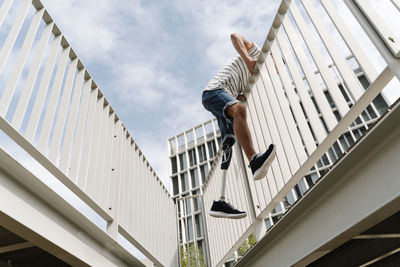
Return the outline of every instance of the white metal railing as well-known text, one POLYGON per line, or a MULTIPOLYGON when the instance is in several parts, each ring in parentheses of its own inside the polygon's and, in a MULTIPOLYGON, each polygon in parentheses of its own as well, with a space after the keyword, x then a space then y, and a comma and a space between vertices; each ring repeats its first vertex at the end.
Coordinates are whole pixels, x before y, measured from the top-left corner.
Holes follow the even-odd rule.
MULTIPOLYGON (((232 161, 227 179, 228 188, 227 195, 239 209, 247 210, 250 216, 245 219, 236 221, 219 219, 206 216, 208 231, 212 266, 221 266, 226 260, 251 232, 255 230, 258 240, 264 234, 263 221, 274 208, 310 170, 329 149, 349 128, 356 119, 363 121, 362 112, 368 107, 373 109, 379 115, 372 101, 395 76, 400 80, 400 65, 398 43, 389 26, 384 24, 371 7, 368 0, 321 0, 317 2, 306 0, 283 0, 277 13, 262 49, 255 72, 247 88, 248 122, 256 150, 264 152, 270 143, 277 144, 277 156, 271 166, 266 178, 255 182, 243 159, 236 154, 232 161), (356 36, 353 35, 348 21, 340 15, 335 5, 339 1, 344 2, 387 63, 387 67, 379 74, 356 36), (343 51, 353 55, 363 74, 371 85, 365 91, 343 51), (332 36, 335 28, 339 34, 340 41, 332 36)), ((219 167, 220 153, 212 166, 204 188, 204 199, 206 209, 212 205, 212 200, 218 197, 220 172, 219 167)))
POLYGON ((175 266, 177 258, 177 237, 175 208, 169 194, 128 132, 98 87, 61 32, 39 0, 4 0, 0 7, 0 94, 0 128, 66 186, 108 222, 107 233, 117 241, 117 234, 121 234, 158 265, 175 266))

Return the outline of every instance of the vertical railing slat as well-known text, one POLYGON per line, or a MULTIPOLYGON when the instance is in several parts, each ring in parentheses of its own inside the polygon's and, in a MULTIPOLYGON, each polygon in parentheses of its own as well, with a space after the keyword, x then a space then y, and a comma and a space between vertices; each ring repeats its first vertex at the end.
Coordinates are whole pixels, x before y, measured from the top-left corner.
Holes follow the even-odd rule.
MULTIPOLYGON (((269 139, 271 143, 274 143, 277 147, 277 159, 272 162, 271 167, 273 174, 273 178, 276 182, 276 189, 279 193, 280 188, 284 187, 284 182, 287 178, 286 177, 291 175, 289 166, 287 162, 282 160, 286 158, 283 152, 283 148, 282 141, 279 135, 275 119, 272 113, 269 101, 267 101, 268 96, 266 92, 266 86, 273 86, 270 83, 269 78, 265 64, 262 65, 259 72, 263 74, 260 78, 255 85, 256 85, 258 95, 258 99, 256 95, 255 102, 257 103, 257 107, 264 115, 265 123, 262 127, 269 130, 264 132, 269 139)), ((267 181, 269 176, 271 174, 267 174, 267 181)), ((270 191, 274 191, 273 187, 270 191)))
POLYGON ((51 34, 54 27, 54 22, 50 22, 52 23, 47 24, 44 29, 40 40, 37 46, 35 55, 26 80, 23 88, 12 120, 12 124, 15 129, 19 130, 21 126, 28 104, 30 98, 35 84, 42 61, 44 57, 47 45, 51 34))
POLYGON ((338 12, 336 8, 331 2, 331 0, 320 0, 324 8, 336 27, 336 28, 341 35, 343 39, 358 62, 364 73, 369 81, 370 82, 374 81, 378 75, 377 71, 368 58, 354 36, 351 33, 345 22, 338 12))
MULTIPOLYGON (((285 124, 285 121, 276 96, 274 91, 281 90, 283 88, 279 88, 277 82, 275 78, 276 71, 274 68, 271 72, 270 66, 274 66, 271 56, 268 56, 264 65, 267 66, 268 73, 268 78, 262 76, 262 80, 264 83, 264 89, 266 93, 267 97, 266 99, 269 103, 272 113, 271 113, 278 131, 276 137, 282 145, 281 148, 282 153, 278 160, 283 161, 287 160, 289 167, 290 175, 284 177, 285 181, 290 178, 293 173, 295 173, 299 166, 299 162, 296 156, 296 154, 293 148, 288 130, 285 124)), ((276 149, 279 150, 279 147, 276 149)))
POLYGON ((62 37, 62 35, 57 35, 54 39, 52 43, 50 52, 44 69, 43 74, 35 100, 34 106, 29 118, 29 121, 25 136, 29 141, 33 143, 41 115, 42 110, 45 100, 49 85, 50 81, 52 75, 60 44, 62 37))
POLYGON ((54 163, 56 163, 59 152, 60 147, 63 133, 64 129, 64 125, 66 121, 70 98, 72 93, 74 78, 77 71, 77 67, 78 59, 74 58, 70 63, 67 74, 63 92, 59 108, 58 114, 54 128, 53 136, 51 142, 49 153, 49 159, 54 163))
POLYGON ((30 51, 35 37, 40 23, 44 13, 44 8, 36 12, 32 21, 29 28, 22 46, 20 50, 12 73, 10 77, 7 82, 6 86, 0 100, 0 116, 4 117, 8 109, 16 88, 18 82, 20 78, 23 68, 25 65, 29 51, 30 51))
POLYGON ((293 159, 297 159, 300 165, 306 160, 307 156, 300 136, 290 109, 288 100, 287 99, 288 92, 292 90, 289 77, 285 77, 278 73, 277 69, 276 64, 280 63, 283 64, 280 54, 276 48, 276 44, 272 44, 271 50, 276 59, 272 57, 267 57, 266 64, 269 73, 275 89, 275 96, 278 101, 282 116, 284 120, 281 122, 285 122, 286 128, 288 133, 290 137, 286 143, 292 142, 292 149, 290 153, 293 153, 293 159), (285 83, 288 87, 281 83, 281 79, 285 83))
POLYGON ((301 0, 305 9, 309 16, 319 35, 332 59, 336 65, 354 101, 358 100, 364 92, 362 86, 355 75, 354 71, 352 71, 344 56, 341 53, 337 44, 328 31, 324 24, 322 20, 317 13, 315 9, 310 1, 301 0))
POLYGON ((59 97, 64 76, 66 67, 69 59, 70 47, 67 47, 62 50, 56 73, 54 78, 53 85, 50 95, 49 101, 45 113, 44 118, 39 137, 38 144, 38 149, 44 154, 46 154, 46 150, 49 140, 53 122, 56 112, 59 97))
POLYGON ((330 131, 336 126, 337 122, 336 118, 333 113, 327 100, 319 84, 309 61, 306 55, 294 29, 287 15, 283 20, 283 25, 287 34, 287 36, 298 59, 300 65, 303 71, 314 97, 320 111, 329 131, 330 131))
MULTIPOLYGON (((283 34, 284 34, 282 30, 277 33, 277 40, 280 46, 286 62, 289 71, 293 79, 295 87, 297 91, 304 108, 305 112, 316 139, 320 144, 326 136, 326 133, 323 127, 319 118, 318 113, 310 97, 310 95, 303 81, 303 78, 292 55, 290 51, 289 45, 284 39, 283 34)), ((309 137, 303 137, 309 154, 311 154, 315 149, 315 141, 309 137)), ((281 61, 277 61, 278 69, 282 67, 281 61)), ((307 125, 307 123, 301 126, 302 123, 298 121, 299 127, 303 127, 307 125)), ((285 76, 287 73, 283 70, 279 70, 279 72, 283 72, 285 76)), ((304 130, 307 132, 308 127, 304 130)), ((296 111, 296 116, 299 116, 296 111)))
MULTIPOLYGON (((301 135, 308 153, 311 154, 316 148, 315 141, 313 137, 307 124, 307 119, 304 115, 303 111, 300 105, 299 96, 301 100, 303 95, 310 102, 309 96, 308 92, 306 91, 304 87, 300 88, 291 82, 289 75, 285 67, 281 57, 276 56, 274 59, 277 68, 282 78, 287 96, 295 118, 301 135), (296 95, 295 91, 295 85, 298 95, 296 95)), ((272 53, 279 56, 277 47, 273 46, 271 48, 272 53)), ((312 106, 308 108, 311 109, 311 113, 313 112, 315 120, 317 118, 316 109, 312 110, 313 106, 311 102, 312 106)), ((290 58, 290 63, 286 60, 287 65, 293 64, 291 56, 290 58)), ((318 125, 320 125, 319 118, 318 120, 318 125)), ((285 58, 285 52, 282 52, 285 58)), ((293 78, 295 74, 291 73, 293 78)), ((291 69, 289 65, 287 69, 291 69)), ((282 51, 285 49, 281 48, 282 51)), ((296 77, 297 79, 300 77, 296 77)), ((287 49, 287 47, 284 48, 287 49)), ((292 79, 295 80, 295 78, 292 79)))
POLYGON ((339 113, 342 117, 348 112, 349 108, 341 93, 339 88, 322 55, 319 48, 315 42, 313 36, 307 26, 294 0, 290 6, 290 10, 293 17, 303 38, 317 67, 328 90, 331 95, 334 102, 338 109, 339 113))
POLYGON ((74 134, 75 126, 76 124, 80 101, 82 92, 84 91, 83 84, 84 77, 85 73, 85 69, 80 69, 78 72, 77 77, 75 81, 71 103, 69 109, 67 122, 65 131, 63 144, 61 150, 60 160, 59 163, 59 167, 65 174, 68 173, 68 169, 70 157, 70 151, 72 150, 72 146, 74 134))
POLYGON ((88 175, 88 171, 92 166, 88 165, 90 157, 95 156, 92 152, 94 139, 94 133, 95 124, 96 116, 100 115, 96 113, 96 107, 99 100, 98 98, 99 88, 91 89, 91 93, 89 99, 89 104, 88 108, 85 128, 83 136, 83 140, 82 155, 80 161, 78 176, 76 177, 78 186, 86 191, 87 189, 88 175))
POLYGON ((391 30, 375 10, 368 1, 362 0, 363 1, 358 0, 354 0, 358 7, 361 9, 363 13, 380 36, 383 41, 390 50, 395 57, 400 58, 400 46, 399 41, 395 35, 391 31, 391 30))
POLYGON ((1 27, 11 7, 14 0, 4 0, 2 6, 0 8, 0 27, 1 27))
POLYGON ((89 102, 89 96, 91 95, 92 87, 91 89, 92 83, 92 79, 90 78, 84 82, 83 90, 81 100, 78 116, 78 120, 73 138, 73 147, 71 153, 71 161, 69 169, 69 176, 76 185, 77 183, 77 176, 79 164, 80 163, 82 139, 84 134, 84 128, 87 115, 88 106, 89 102))
MULTIPOLYGON (((247 100, 248 104, 249 114, 248 113, 249 119, 248 121, 250 133, 252 137, 254 143, 255 149, 261 151, 261 149, 265 149, 265 144, 264 140, 265 136, 262 136, 262 132, 261 134, 259 127, 255 127, 260 125, 260 120, 257 118, 255 100, 256 96, 251 95, 247 100), (257 131, 259 132, 257 135, 257 131)), ((249 183, 253 185, 252 191, 254 200, 255 203, 259 203, 260 205, 265 204, 263 196, 262 187, 258 186, 257 185, 257 184, 261 184, 261 181, 255 182, 254 181, 249 183)), ((248 177, 251 177, 250 180, 252 177, 252 175, 248 177)))
POLYGON ((96 105, 96 116, 94 124, 94 130, 92 134, 92 144, 90 158, 88 162, 88 166, 86 188, 87 193, 91 196, 96 200, 102 199, 97 197, 96 192, 100 190, 99 186, 102 180, 101 175, 99 171, 102 165, 100 166, 101 158, 104 154, 103 149, 107 141, 106 130, 105 124, 106 116, 104 112, 104 96, 101 96, 96 105))
MULTIPOLYGON (((0 74, 1 74, 13 47, 18 35, 20 32, 23 23, 28 13, 28 11, 31 6, 31 0, 24 0, 22 3, 16 18, 7 37, 7 38, 0 51, 0 74)), ((6 9, 8 8, 9 10, 8 2, 5 2, 3 7, 2 8, 6 9)))
POLYGON ((103 206, 107 207, 105 199, 106 199, 106 193, 104 189, 108 187, 109 180, 109 168, 107 168, 107 163, 111 161, 109 158, 111 154, 111 143, 114 138, 111 131, 110 122, 111 118, 110 113, 110 106, 111 105, 107 104, 103 111, 104 115, 103 129, 104 133, 104 138, 102 141, 101 149, 99 152, 99 166, 97 171, 96 169, 96 183, 97 185, 96 190, 94 193, 95 199, 99 199, 103 206))
MULTIPOLYGON (((261 96, 258 91, 260 87, 258 87, 258 90, 254 90, 249 100, 251 104, 254 108, 250 110, 249 114, 251 118, 256 115, 256 110, 262 111, 258 114, 259 120, 254 122, 256 125, 260 126, 264 142, 262 147, 259 147, 260 151, 264 151, 270 143, 273 143, 269 129, 268 120, 265 116, 263 112, 261 100, 261 96)), ((270 183, 271 172, 267 172, 267 180, 265 181, 262 180, 258 182, 252 181, 252 175, 250 170, 246 169, 250 182, 249 180, 250 188, 254 186, 256 191, 260 191, 259 186, 257 185, 261 184, 264 192, 258 193, 257 199, 253 199, 256 204, 254 208, 256 212, 267 203, 263 201, 268 201, 272 200, 272 195, 277 192, 280 185, 275 183, 270 183), (257 204, 260 206, 257 208, 257 204)), ((278 181, 281 176, 280 171, 275 169, 275 166, 272 166, 274 176, 276 176, 278 181)), ((261 84, 260 79, 256 84, 261 84)))
POLYGON ((109 209, 112 205, 112 198, 113 198, 112 194, 111 189, 114 179, 113 173, 112 169, 114 168, 115 154, 116 139, 115 134, 115 116, 116 116, 114 112, 112 112, 109 117, 108 122, 109 126, 108 127, 109 131, 108 133, 111 139, 108 145, 107 154, 108 152, 111 156, 112 155, 111 159, 105 161, 104 168, 104 174, 106 186, 103 188, 102 193, 104 197, 107 208, 108 206, 108 211, 111 216, 113 211, 109 209))

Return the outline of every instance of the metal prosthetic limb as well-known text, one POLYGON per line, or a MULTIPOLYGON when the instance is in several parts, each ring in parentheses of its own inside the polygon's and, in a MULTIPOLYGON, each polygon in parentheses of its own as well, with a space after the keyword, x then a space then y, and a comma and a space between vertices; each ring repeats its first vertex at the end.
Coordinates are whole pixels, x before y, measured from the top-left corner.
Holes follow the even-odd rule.
POLYGON ((224 139, 222 143, 222 148, 223 152, 221 166, 222 176, 220 190, 220 200, 225 200, 225 196, 226 178, 227 168, 228 170, 231 161, 232 155, 232 148, 235 142, 235 137, 232 135, 227 135, 224 139))

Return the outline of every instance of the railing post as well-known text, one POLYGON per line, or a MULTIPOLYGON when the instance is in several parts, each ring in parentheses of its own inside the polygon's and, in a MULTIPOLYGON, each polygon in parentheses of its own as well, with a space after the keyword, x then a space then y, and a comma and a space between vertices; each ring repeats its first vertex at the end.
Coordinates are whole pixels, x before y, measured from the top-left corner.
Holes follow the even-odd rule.
POLYGON ((265 236, 267 230, 266 225, 264 219, 256 219, 254 222, 254 232, 256 239, 257 243, 258 242, 265 236))
POLYGON ((111 184, 109 193, 110 197, 108 211, 113 219, 107 222, 107 226, 106 233, 110 236, 116 241, 118 237, 118 222, 117 218, 118 214, 119 191, 119 172, 120 172, 118 164, 121 160, 119 157, 120 153, 121 153, 120 148, 121 141, 120 126, 119 122, 116 117, 114 117, 115 121, 114 122, 113 146, 111 164, 111 184))
POLYGON ((206 216, 205 209, 204 205, 203 194, 198 198, 200 198, 201 204, 201 210, 203 225, 204 233, 205 249, 207 257, 207 266, 211 266, 210 250, 209 243, 208 230, 206 221, 205 216, 206 216))

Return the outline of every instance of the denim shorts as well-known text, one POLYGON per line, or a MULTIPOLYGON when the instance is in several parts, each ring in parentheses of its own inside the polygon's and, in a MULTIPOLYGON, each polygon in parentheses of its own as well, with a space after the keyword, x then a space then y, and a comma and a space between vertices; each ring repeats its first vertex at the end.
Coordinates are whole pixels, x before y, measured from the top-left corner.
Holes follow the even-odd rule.
POLYGON ((228 108, 233 105, 240 102, 235 98, 224 90, 222 89, 216 89, 218 90, 203 91, 202 98, 202 103, 206 110, 210 111, 216 118, 221 132, 222 144, 225 140, 229 136, 234 138, 233 119, 226 113, 228 108))

